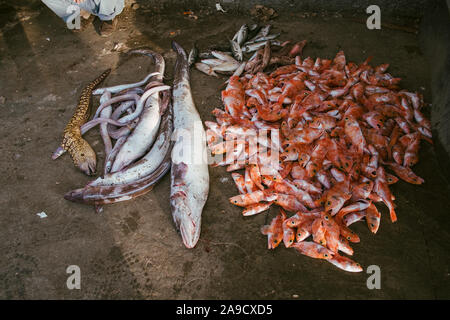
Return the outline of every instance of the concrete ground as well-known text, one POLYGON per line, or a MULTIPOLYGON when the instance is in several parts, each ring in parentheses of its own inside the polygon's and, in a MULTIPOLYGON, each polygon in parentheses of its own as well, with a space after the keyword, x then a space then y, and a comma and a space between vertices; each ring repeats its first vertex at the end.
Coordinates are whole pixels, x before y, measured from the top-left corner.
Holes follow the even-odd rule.
MULTIPOLYGON (((0 299, 292 299, 450 299, 449 266, 450 239, 449 234, 449 189, 438 168, 433 147, 423 143, 420 163, 413 169, 427 182, 419 187, 400 182, 391 188, 396 197, 398 223, 391 224, 384 209, 380 231, 374 237, 362 222, 353 226, 362 241, 354 246, 354 257, 365 269, 374 264, 381 268, 381 289, 369 290, 366 285, 367 273, 346 273, 325 262, 299 255, 294 249, 279 248, 269 252, 266 239, 258 230, 278 212, 274 207, 269 213, 247 218, 241 216, 240 209, 229 204, 228 198, 237 192, 229 175, 223 168, 210 168, 211 183, 209 198, 203 213, 201 237, 196 249, 185 249, 172 223, 168 199, 170 182, 168 174, 150 193, 135 200, 106 207, 103 213, 97 215, 91 207, 66 201, 62 196, 68 191, 84 185, 90 179, 75 169, 67 155, 53 162, 49 156, 59 144, 64 126, 72 114, 82 88, 105 69, 112 66, 118 67, 105 81, 109 85, 139 80, 153 68, 148 58, 136 57, 126 60, 116 48, 147 46, 163 54, 167 61, 166 82, 171 84, 175 54, 170 48, 172 38, 189 50, 195 40, 200 48, 226 41, 249 18, 244 15, 219 13, 206 10, 196 12, 198 20, 183 16, 182 12, 189 8, 176 8, 169 14, 161 14, 143 5, 136 11, 128 9, 122 14, 118 31, 109 38, 100 38, 96 30, 97 22, 91 20, 77 33, 68 30, 59 18, 38 2, 22 11, 5 1, 0 4, 0 95, 7 100, 0 104, 2 124, 0 131, 0 182, 3 187, 0 193, 0 299), (66 267, 77 264, 81 270, 81 290, 68 290, 66 267), (44 220, 35 215, 42 210, 49 216, 44 220)), ((391 29, 369 30, 363 24, 332 14, 284 13, 270 23, 282 33, 281 39, 309 40, 303 54, 331 58, 342 48, 350 60, 358 62, 373 54, 373 64, 390 63, 391 74, 403 78, 402 87, 423 92, 426 101, 431 103, 429 66, 420 49, 416 34, 391 29)), ((203 120, 213 120, 210 110, 221 105, 219 88, 224 79, 210 78, 193 69, 191 80, 195 102, 203 120)), ((103 161, 102 144, 98 131, 92 130, 86 137, 98 154, 99 172, 103 161)))

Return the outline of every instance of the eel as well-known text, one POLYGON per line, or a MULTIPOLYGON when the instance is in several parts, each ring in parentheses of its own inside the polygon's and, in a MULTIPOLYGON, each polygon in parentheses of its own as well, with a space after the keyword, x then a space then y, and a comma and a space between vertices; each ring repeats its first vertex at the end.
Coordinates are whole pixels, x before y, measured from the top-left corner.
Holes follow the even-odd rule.
POLYGON ((188 248, 195 247, 200 235, 202 211, 207 199, 209 191, 209 176, 207 160, 206 134, 199 114, 196 108, 191 94, 188 59, 185 50, 178 44, 172 41, 172 46, 177 55, 176 59, 172 94, 174 119, 174 144, 172 152, 170 204, 174 222, 181 235, 184 245, 188 248))
POLYGON ((151 94, 154 90, 167 89, 171 88, 168 86, 164 86, 162 82, 165 69, 165 61, 161 54, 155 52, 147 49, 137 49, 129 52, 129 54, 139 54, 151 57, 153 60, 158 74, 155 76, 156 82, 160 82, 159 85, 152 88, 146 89, 145 93, 141 97, 137 105, 136 110, 145 104, 138 123, 118 152, 111 168, 111 172, 116 172, 121 170, 137 159, 143 156, 150 148, 155 140, 160 125, 161 117, 160 111, 161 105, 161 100, 158 92, 151 94))
POLYGON ((96 170, 96 155, 94 151, 87 141, 81 137, 81 126, 89 119, 90 113, 90 101, 92 90, 104 80, 108 76, 112 69, 108 69, 84 88, 81 94, 78 105, 72 117, 66 126, 63 135, 63 140, 61 144, 61 150, 69 152, 72 158, 74 165, 87 175, 93 175, 96 170))
MULTIPOLYGON (((88 186, 107 186, 124 184, 129 183, 146 176, 152 173, 161 163, 167 153, 170 153, 171 147, 171 140, 173 129, 172 112, 172 108, 170 105, 162 118, 158 136, 150 151, 138 161, 119 171, 106 174, 89 183, 88 186)), ((119 140, 115 143, 117 144, 119 140)))

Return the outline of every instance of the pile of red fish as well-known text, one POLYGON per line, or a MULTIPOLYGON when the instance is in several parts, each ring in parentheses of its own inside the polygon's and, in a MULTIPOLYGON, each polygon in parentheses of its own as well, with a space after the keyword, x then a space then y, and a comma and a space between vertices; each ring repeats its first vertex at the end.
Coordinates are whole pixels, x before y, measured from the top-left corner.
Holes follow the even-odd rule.
POLYGON ((374 203, 387 205, 392 223, 397 220, 393 195, 388 186, 401 179, 414 185, 425 182, 410 169, 417 161, 421 139, 432 143, 430 121, 420 112, 424 104, 420 94, 401 90, 398 85, 400 80, 387 73, 388 63, 373 67, 369 64, 370 58, 360 64, 348 62, 341 50, 333 60, 295 57, 295 63, 279 67, 269 74, 263 72, 231 77, 227 87, 221 94, 225 110, 212 110, 217 122, 205 121, 208 147, 214 157, 223 156, 212 166, 225 166, 232 175, 240 194, 229 199, 231 203, 244 208, 243 215, 248 216, 263 212, 274 204, 280 206, 281 213, 260 230, 268 237, 268 248, 273 249, 283 242, 285 246, 295 248, 301 253, 310 257, 324 259, 344 270, 352 272, 363 271, 360 265, 342 254, 353 255, 350 243, 360 242, 359 237, 348 226, 364 219, 371 232, 376 233, 379 227, 381 215, 374 203), (288 217, 285 210, 294 214, 288 217))

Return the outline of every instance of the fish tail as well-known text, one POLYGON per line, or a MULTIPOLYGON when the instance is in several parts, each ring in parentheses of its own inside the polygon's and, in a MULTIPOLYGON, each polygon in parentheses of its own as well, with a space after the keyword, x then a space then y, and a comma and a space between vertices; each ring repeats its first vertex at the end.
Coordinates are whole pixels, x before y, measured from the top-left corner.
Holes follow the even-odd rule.
POLYGON ((396 222, 397 220, 397 218, 394 208, 390 208, 390 214, 391 222, 396 222))

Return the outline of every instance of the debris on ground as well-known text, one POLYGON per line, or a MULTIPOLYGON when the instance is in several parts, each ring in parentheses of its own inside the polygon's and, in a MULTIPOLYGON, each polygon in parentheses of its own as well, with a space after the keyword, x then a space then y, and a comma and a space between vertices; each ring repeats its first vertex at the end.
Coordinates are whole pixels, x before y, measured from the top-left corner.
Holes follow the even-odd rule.
POLYGON ((220 3, 216 3, 216 10, 221 12, 226 13, 226 12, 222 7, 220 3))
POLYGON ((42 219, 47 217, 47 214, 45 212, 41 212, 36 214, 38 216, 42 219))
POLYGON ((266 22, 277 17, 278 15, 274 9, 273 8, 269 8, 262 5, 255 5, 250 11, 250 15, 255 19, 262 22, 266 22))

